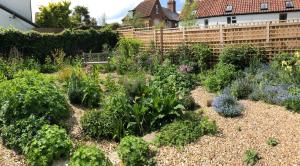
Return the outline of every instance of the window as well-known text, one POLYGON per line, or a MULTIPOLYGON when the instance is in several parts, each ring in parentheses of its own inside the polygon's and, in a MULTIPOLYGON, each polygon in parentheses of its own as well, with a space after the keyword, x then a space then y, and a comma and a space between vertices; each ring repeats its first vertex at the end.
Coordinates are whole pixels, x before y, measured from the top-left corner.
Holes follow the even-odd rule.
POLYGON ((159 8, 157 4, 156 7, 156 14, 159 14, 159 8))
POLYGON ((282 21, 286 21, 287 19, 287 13, 281 13, 279 16, 279 20, 282 21))
POLYGON ((268 3, 261 3, 261 10, 268 10, 268 3))
POLYGON ((207 19, 205 19, 204 22, 205 27, 207 27, 209 24, 209 20, 207 19))
POLYGON ((231 19, 231 23, 234 24, 236 24, 237 23, 236 16, 233 16, 231 19))
POLYGON ((227 24, 236 24, 237 22, 236 16, 231 16, 233 17, 227 17, 227 24))
POLYGON ((232 12, 233 8, 233 6, 231 5, 227 5, 226 10, 224 11, 228 12, 232 12))
POLYGON ((287 1, 285 2, 286 4, 286 8, 294 8, 293 2, 291 1, 287 1))
POLYGON ((134 15, 134 11, 132 9, 130 12, 129 10, 128 17, 131 19, 133 19, 134 15))

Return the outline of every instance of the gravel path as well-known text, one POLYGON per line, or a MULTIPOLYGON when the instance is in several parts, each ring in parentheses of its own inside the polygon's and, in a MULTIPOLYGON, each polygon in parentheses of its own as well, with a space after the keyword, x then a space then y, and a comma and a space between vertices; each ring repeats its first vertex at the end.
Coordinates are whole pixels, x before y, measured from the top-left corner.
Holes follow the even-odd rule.
POLYGON ((170 147, 164 147, 159 149, 157 156, 158 165, 174 165, 178 166, 195 165, 242 165, 242 158, 244 151, 250 148, 253 148, 257 150, 261 158, 256 165, 300 165, 300 114, 296 114, 288 111, 281 107, 269 105, 262 102, 240 101, 246 109, 242 117, 232 119, 221 117, 210 108, 205 107, 207 102, 212 99, 213 95, 206 92, 200 87, 192 92, 192 94, 198 104, 200 104, 205 109, 204 114, 217 122, 220 132, 220 134, 216 136, 205 136, 201 138, 196 142, 186 146, 182 149, 178 149, 170 147), (279 140, 280 143, 275 147, 271 147, 265 143, 269 137, 274 137, 279 140))

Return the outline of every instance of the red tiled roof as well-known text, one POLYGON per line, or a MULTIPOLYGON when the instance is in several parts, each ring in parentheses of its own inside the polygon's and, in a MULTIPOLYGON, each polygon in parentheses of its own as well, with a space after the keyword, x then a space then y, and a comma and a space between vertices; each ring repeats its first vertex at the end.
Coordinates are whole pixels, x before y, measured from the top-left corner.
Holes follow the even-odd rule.
POLYGON ((197 13, 198 17, 211 17, 215 16, 232 15, 244 14, 261 13, 286 12, 284 11, 300 11, 300 0, 289 0, 293 2, 294 8, 286 8, 286 3, 284 3, 288 0, 198 0, 198 8, 197 13), (268 5, 268 10, 261 10, 261 4, 263 3, 267 3, 268 5), (226 8, 228 4, 233 6, 232 12, 226 12, 226 8))
POLYGON ((156 2, 156 0, 145 0, 142 2, 134 9, 136 13, 137 13, 142 17, 146 17, 150 16, 153 8, 156 2))

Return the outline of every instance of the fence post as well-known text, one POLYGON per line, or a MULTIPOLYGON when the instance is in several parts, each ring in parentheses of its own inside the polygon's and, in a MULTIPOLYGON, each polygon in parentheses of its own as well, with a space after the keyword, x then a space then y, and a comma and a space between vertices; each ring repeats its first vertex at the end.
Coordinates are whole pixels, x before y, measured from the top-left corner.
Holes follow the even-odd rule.
POLYGON ((269 46, 271 46, 270 41, 270 22, 267 22, 266 29, 266 45, 268 50, 267 51, 269 54, 269 58, 270 60, 272 55, 271 54, 271 50, 272 50, 274 49, 269 46))
POLYGON ((154 37, 153 35, 154 41, 154 46, 156 50, 157 48, 157 43, 156 38, 157 40, 157 35, 155 27, 153 27, 153 31, 154 37))
POLYGON ((186 45, 187 44, 186 35, 186 27, 183 27, 183 44, 186 45))
POLYGON ((163 47, 163 29, 161 26, 160 31, 160 45, 161 59, 161 63, 163 60, 163 56, 164 52, 163 47))
POLYGON ((224 41, 224 34, 223 25, 221 25, 220 28, 220 43, 223 47, 224 41))

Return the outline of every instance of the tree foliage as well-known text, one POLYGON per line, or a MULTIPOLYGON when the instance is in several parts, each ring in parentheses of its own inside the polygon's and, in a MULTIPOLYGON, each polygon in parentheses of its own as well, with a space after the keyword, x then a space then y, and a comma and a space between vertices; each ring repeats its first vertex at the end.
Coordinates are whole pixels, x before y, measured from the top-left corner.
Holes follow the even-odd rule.
POLYGON ((194 26, 196 24, 197 14, 196 9, 197 11, 197 2, 192 0, 185 0, 185 2, 184 6, 180 15, 180 17, 182 21, 182 25, 186 27, 190 26, 194 26))
POLYGON ((75 6, 71 18, 72 21, 75 26, 96 26, 97 24, 96 20, 90 16, 90 14, 87 7, 81 6, 75 6))
POLYGON ((67 1, 61 1, 63 2, 51 3, 50 3, 46 6, 42 6, 38 9, 40 9, 40 13, 37 15, 36 22, 39 26, 43 27, 62 28, 66 28, 71 26, 71 21, 69 15, 70 15, 72 11, 70 9, 71 2, 67 1))

